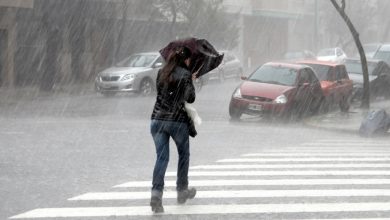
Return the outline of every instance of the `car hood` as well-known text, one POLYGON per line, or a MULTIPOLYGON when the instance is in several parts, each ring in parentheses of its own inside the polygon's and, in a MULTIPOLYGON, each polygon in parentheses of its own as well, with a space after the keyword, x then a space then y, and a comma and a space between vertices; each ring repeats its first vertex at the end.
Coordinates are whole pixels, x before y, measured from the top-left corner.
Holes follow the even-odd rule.
POLYGON ((272 99, 274 99, 283 94, 289 90, 293 89, 296 87, 273 84, 254 82, 250 81, 246 81, 241 84, 240 89, 242 95, 249 96, 255 96, 267 98, 272 99))
POLYGON ((102 76, 117 76, 127 74, 135 74, 147 71, 152 69, 149 67, 111 67, 109 68, 104 70, 99 74, 102 76))
MULTIPOLYGON (((348 73, 349 77, 353 82, 353 84, 363 84, 363 75, 361 74, 352 73, 348 73)), ((370 75, 369 76, 369 80, 370 82, 376 78, 376 76, 370 75)))

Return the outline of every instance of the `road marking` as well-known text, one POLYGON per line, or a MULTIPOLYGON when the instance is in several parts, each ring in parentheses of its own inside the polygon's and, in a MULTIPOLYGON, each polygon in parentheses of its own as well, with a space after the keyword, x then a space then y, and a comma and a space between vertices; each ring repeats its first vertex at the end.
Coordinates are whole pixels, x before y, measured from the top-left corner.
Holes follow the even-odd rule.
MULTIPOLYGON (((190 185, 195 187, 198 186, 281 186, 312 185, 377 185, 390 184, 390 179, 271 179, 267 180, 261 179, 239 179, 231 180, 227 179, 225 180, 191 180, 190 185)), ((152 181, 131 181, 133 182, 128 182, 114 186, 114 188, 121 188, 144 187, 152 187, 152 181)), ((176 187, 176 181, 169 181, 165 181, 165 187, 176 187)))
POLYGON ((276 154, 291 153, 295 153, 298 151, 303 154, 318 154, 322 155, 331 154, 351 154, 356 153, 363 154, 367 153, 368 154, 372 153, 383 154, 390 154, 390 150, 377 149, 373 149, 369 151, 366 150, 368 149, 363 150, 355 149, 352 153, 350 150, 334 149, 326 149, 322 148, 321 150, 307 149, 287 148, 283 148, 283 150, 268 150, 262 153, 272 153, 276 154))
POLYGON ((129 130, 104 130, 101 132, 108 133, 129 133, 129 130))
POLYGON ((384 157, 384 153, 390 153, 390 151, 388 152, 372 153, 364 152, 360 153, 342 152, 335 153, 331 152, 323 153, 316 152, 310 153, 296 153, 292 152, 270 153, 258 153, 246 154, 240 155, 243 157, 298 157, 302 158, 307 157, 368 157, 366 156, 373 157, 384 157))
MULTIPOLYGON (((294 204, 250 204, 240 205, 236 204, 216 205, 205 205, 164 206, 165 212, 157 215, 184 215, 207 214, 232 214, 271 213, 314 213, 357 212, 369 212, 390 211, 390 203, 316 203, 312 204, 306 203, 298 203, 294 204)), ((65 208, 51 208, 37 209, 11 217, 11 219, 34 218, 48 218, 71 217, 107 217, 130 216, 149 216, 153 215, 149 206, 135 206, 133 207, 87 207, 65 208)))
POLYGON ((324 143, 319 142, 315 142, 313 143, 303 143, 300 145, 307 146, 389 146, 389 143, 381 143, 363 142, 353 143, 349 142, 339 143, 334 143, 330 142, 324 143))
POLYGON ((289 219, 292 220, 390 220, 390 218, 346 218, 330 219, 326 218, 326 219, 321 218, 318 218, 314 219, 289 219))
MULTIPOLYGON (((373 139, 374 140, 367 140, 366 138, 358 139, 354 138, 356 139, 320 139, 314 142, 315 143, 319 142, 332 143, 342 143, 340 142, 347 143, 383 143, 386 141, 381 141, 373 139)), ((310 143, 312 143, 311 141, 310 143)))
POLYGON ((4 131, 0 132, 0 134, 9 135, 21 135, 25 134, 25 132, 13 131, 4 131))
POLYGON ((202 165, 190 167, 190 169, 194 170, 205 169, 257 169, 303 169, 301 168, 309 169, 328 168, 332 169, 345 168, 390 168, 390 163, 360 163, 340 164, 336 164, 330 163, 328 164, 246 164, 242 164, 220 165, 202 165))
POLYGON ((324 162, 345 161, 354 161, 358 162, 359 161, 386 161, 390 162, 390 156, 386 156, 381 158, 375 157, 368 157, 364 158, 356 157, 351 157, 347 158, 343 157, 320 157, 298 158, 242 158, 226 159, 218 160, 217 163, 236 162, 324 162))
MULTIPOLYGON (((191 176, 249 176, 334 176, 338 175, 347 176, 351 176, 362 175, 373 176, 390 175, 390 170, 331 170, 315 170, 317 171, 308 170, 296 171, 285 170, 281 171, 193 171, 188 174, 191 176)), ((176 172, 167 172, 165 176, 176 176, 176 172)))
MULTIPOLYGON (((266 198, 270 197, 274 198, 289 197, 364 197, 390 196, 390 190, 382 189, 348 189, 326 190, 315 189, 313 190, 233 190, 211 191, 197 191, 196 197, 199 198, 266 198)), ((73 201, 84 200, 82 201, 95 200, 127 200, 150 199, 150 191, 145 192, 102 192, 88 193, 68 199, 68 200, 73 201)), ((164 191, 164 199, 176 199, 177 195, 176 191, 164 191)))

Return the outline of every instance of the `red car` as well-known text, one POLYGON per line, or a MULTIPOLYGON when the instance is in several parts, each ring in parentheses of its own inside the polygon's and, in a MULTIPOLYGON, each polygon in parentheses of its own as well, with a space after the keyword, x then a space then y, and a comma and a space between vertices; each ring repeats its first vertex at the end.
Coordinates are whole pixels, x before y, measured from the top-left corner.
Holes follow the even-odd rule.
POLYGON ((291 116, 301 117, 306 113, 318 111, 323 96, 319 80, 311 68, 305 65, 282 63, 277 63, 271 62, 263 65, 256 70, 248 77, 242 77, 243 81, 240 85, 234 92, 231 98, 229 109, 229 114, 232 119, 239 119, 242 114, 257 115, 269 115, 289 118, 291 116))
POLYGON ((341 63, 337 63, 333 62, 312 60, 307 60, 296 62, 299 64, 303 64, 309 66, 313 69, 321 83, 322 88, 325 100, 323 106, 326 111, 334 105, 339 105, 341 111, 346 112, 349 110, 350 104, 350 100, 352 96, 353 86, 353 81, 349 77, 345 65, 341 63))

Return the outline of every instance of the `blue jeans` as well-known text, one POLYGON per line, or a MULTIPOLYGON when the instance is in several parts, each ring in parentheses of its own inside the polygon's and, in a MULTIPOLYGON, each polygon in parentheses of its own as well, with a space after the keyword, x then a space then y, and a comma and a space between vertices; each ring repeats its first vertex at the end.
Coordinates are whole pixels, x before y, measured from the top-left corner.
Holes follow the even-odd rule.
POLYGON ((157 193, 163 191, 164 185, 164 179, 169 160, 169 141, 171 136, 176 145, 179 157, 178 161, 177 178, 176 187, 177 191, 181 191, 188 188, 188 179, 189 159, 190 155, 189 146, 189 138, 188 127, 187 123, 183 122, 178 122, 158 120, 152 120, 151 125, 151 132, 155 144, 157 157, 153 173, 152 192, 154 191, 157 193))

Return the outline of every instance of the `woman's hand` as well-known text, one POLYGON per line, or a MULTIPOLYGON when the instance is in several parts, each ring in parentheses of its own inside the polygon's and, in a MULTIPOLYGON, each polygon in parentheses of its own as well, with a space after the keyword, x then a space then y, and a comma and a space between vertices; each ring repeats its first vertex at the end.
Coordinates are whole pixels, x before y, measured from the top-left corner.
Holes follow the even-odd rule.
POLYGON ((199 72, 196 72, 192 74, 192 80, 195 80, 197 77, 197 73, 199 72))

